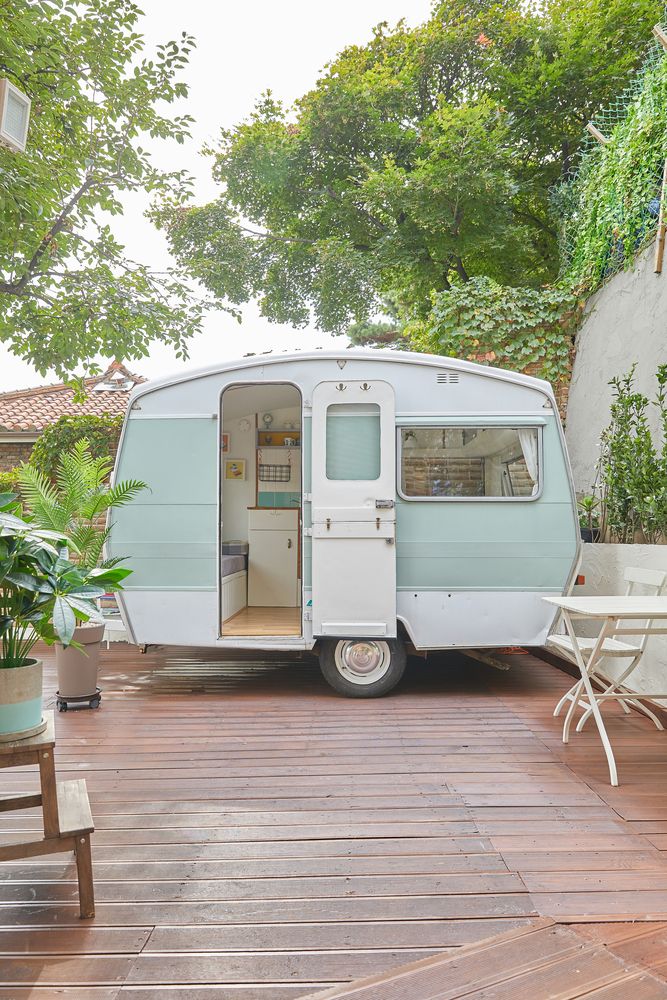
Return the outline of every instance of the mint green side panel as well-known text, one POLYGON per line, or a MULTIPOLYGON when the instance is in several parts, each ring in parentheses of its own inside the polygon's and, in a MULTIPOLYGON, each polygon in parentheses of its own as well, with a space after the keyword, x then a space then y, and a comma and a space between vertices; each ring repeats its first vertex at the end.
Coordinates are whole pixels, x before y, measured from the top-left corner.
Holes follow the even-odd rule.
POLYGON ((557 427, 551 422, 544 427, 542 485, 542 494, 537 500, 517 501, 397 501, 397 585, 399 590, 442 589, 478 589, 561 590, 567 582, 577 550, 578 526, 573 512, 568 478, 557 427))
POLYGON ((109 549, 110 556, 128 556, 127 566, 133 570, 125 589, 216 589, 217 441, 217 421, 213 419, 147 419, 133 419, 128 423, 116 479, 138 478, 150 485, 132 504, 115 511, 109 549))

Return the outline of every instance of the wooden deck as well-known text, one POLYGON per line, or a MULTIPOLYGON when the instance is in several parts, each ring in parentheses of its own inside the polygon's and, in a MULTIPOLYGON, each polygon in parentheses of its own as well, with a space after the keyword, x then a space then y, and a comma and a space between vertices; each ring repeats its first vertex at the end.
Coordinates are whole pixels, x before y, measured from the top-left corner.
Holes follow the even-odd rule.
MULTIPOLYGON (((603 751, 593 726, 563 748, 551 710, 571 678, 526 654, 508 657, 508 673, 453 656, 411 663, 398 693, 375 701, 341 699, 326 687, 310 654, 257 655, 174 649, 139 652, 119 644, 103 654, 103 708, 57 715, 58 777, 87 779, 96 831, 92 839, 98 915, 91 924, 78 920, 75 867, 58 857, 6 864, 0 871, 0 1000, 89 1000, 290 1000, 461 948, 501 933, 523 930, 544 916, 572 926, 573 933, 607 934, 617 926, 616 944, 627 939, 629 921, 667 921, 667 736, 637 714, 625 718, 615 706, 606 711, 619 765, 621 788, 609 787, 603 751)), ((654 939, 635 940, 628 961, 664 980, 654 939)), ((37 829, 38 813, 0 814, 2 838, 37 829)), ((36 788, 33 774, 4 772, 6 793, 36 788)), ((380 992, 377 999, 423 1000, 420 995, 380 992)), ((665 943, 665 928, 644 923, 645 930, 665 943)), ((47 669, 47 704, 53 704, 54 676, 47 669)))

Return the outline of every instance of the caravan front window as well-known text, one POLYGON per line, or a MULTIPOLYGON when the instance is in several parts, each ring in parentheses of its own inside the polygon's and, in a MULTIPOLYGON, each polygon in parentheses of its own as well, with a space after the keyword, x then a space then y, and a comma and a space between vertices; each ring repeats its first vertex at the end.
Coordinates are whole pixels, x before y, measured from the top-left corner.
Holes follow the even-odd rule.
POLYGON ((407 499, 535 498, 539 491, 539 433, 536 427, 479 426, 475 427, 440 426, 436 427, 401 427, 400 432, 400 494, 407 499))

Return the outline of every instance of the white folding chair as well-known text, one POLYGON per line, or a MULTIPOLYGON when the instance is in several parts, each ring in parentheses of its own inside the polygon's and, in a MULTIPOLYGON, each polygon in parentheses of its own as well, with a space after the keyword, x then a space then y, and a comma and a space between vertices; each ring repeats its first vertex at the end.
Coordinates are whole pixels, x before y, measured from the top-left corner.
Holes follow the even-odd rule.
MULTIPOLYGON (((597 663, 602 664, 606 658, 624 658, 630 660, 629 666, 615 679, 597 665, 590 679, 604 686, 602 693, 625 692, 624 682, 637 667, 644 653, 648 635, 643 635, 640 642, 628 643, 613 639, 606 639, 602 645, 603 658, 597 663)), ((663 593, 667 579, 667 572, 636 567, 630 567, 625 570, 626 596, 635 595, 640 587, 644 596, 656 596, 663 593)), ((553 715, 557 717, 565 705, 570 702, 566 724, 569 730, 569 720, 578 705, 584 711, 576 726, 576 731, 580 732, 593 711, 589 702, 581 700, 582 682, 578 681, 565 693, 556 706, 553 715)), ((546 645, 576 664, 571 638, 567 634, 553 633, 548 636, 546 645)), ((628 705, 632 705, 651 719, 660 731, 664 728, 657 716, 652 712, 628 690, 628 698, 618 699, 625 713, 630 713, 628 705)), ((581 652, 589 657, 596 643, 596 638, 577 638, 581 652)), ((650 628, 650 621, 645 625, 650 628)))

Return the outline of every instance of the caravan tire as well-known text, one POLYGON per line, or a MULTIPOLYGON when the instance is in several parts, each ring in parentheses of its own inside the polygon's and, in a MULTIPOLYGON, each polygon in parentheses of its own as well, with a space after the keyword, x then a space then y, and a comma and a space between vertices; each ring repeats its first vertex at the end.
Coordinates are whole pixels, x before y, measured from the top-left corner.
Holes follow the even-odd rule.
POLYGON ((367 698, 383 696, 395 687, 402 677, 406 662, 406 654, 404 644, 399 639, 385 640, 340 639, 323 641, 319 654, 320 668, 325 679, 337 692, 349 697, 367 698))

